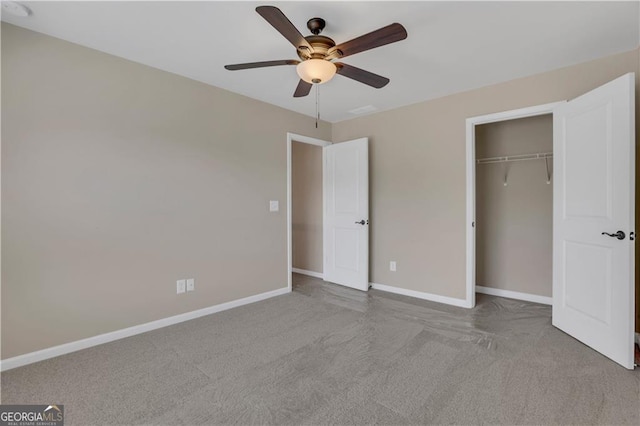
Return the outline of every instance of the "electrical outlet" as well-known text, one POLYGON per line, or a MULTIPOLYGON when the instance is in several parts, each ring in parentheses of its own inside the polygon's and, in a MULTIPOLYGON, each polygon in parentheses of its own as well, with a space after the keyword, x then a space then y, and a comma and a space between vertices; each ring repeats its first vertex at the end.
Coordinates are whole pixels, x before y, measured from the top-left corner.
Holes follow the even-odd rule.
POLYGON ((396 261, 390 261, 389 268, 390 271, 395 272, 396 270, 396 261))
POLYGON ((195 289, 195 279, 191 278, 186 280, 186 290, 187 292, 194 291, 195 289))
POLYGON ((177 294, 180 294, 185 293, 186 281, 185 279, 179 279, 181 280, 177 280, 177 294))

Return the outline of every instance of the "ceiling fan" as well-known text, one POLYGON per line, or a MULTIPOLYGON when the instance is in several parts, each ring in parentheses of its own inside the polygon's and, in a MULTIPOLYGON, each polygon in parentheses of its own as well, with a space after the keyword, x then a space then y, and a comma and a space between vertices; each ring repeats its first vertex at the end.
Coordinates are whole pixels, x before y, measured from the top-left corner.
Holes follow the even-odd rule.
POLYGON ((332 61, 388 44, 396 42, 407 38, 407 33, 404 27, 397 22, 338 45, 329 37, 320 35, 326 24, 322 18, 314 17, 307 22, 307 26, 312 35, 304 37, 289 20, 280 9, 273 6, 259 6, 255 10, 291 43, 295 46, 300 60, 290 59, 226 65, 227 70, 238 70, 285 65, 296 65, 300 80, 293 97, 302 97, 308 95, 313 84, 323 84, 330 80, 336 73, 376 88, 382 88, 391 81, 387 78, 341 62, 332 61))

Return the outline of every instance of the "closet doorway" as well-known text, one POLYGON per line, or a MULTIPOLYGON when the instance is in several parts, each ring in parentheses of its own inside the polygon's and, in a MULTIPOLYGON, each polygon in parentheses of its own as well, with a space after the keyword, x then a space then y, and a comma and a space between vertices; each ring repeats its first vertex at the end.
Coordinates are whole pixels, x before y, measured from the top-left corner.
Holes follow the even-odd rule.
POLYGON ((562 101, 538 106, 475 117, 467 120, 467 213, 470 228, 467 233, 467 302, 470 307, 475 306, 476 292, 541 303, 551 304, 552 269, 553 177, 553 111, 562 101))
POLYGON ((475 127, 476 199, 476 292, 552 305, 553 194, 552 177, 553 163, 553 118, 551 114, 533 116, 483 124, 475 127))

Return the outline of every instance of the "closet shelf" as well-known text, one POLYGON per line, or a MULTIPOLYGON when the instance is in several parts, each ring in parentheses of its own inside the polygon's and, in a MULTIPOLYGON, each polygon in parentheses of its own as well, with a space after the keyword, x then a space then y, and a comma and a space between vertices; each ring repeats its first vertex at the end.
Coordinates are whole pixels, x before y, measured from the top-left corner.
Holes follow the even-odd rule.
POLYGON ((478 159, 476 160, 477 164, 501 163, 505 162, 526 161, 531 160, 546 159, 554 157, 552 152, 544 152, 546 153, 523 154, 510 156, 494 157, 478 159))

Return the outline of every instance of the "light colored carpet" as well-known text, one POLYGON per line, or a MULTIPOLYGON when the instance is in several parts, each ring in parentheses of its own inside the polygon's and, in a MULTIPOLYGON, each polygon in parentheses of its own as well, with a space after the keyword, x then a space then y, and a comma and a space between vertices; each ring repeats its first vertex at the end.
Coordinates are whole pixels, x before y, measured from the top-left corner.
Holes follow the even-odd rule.
POLYGON ((293 424, 377 424, 392 425, 419 424, 640 424, 640 371, 628 371, 551 326, 550 307, 478 294, 478 306, 471 311, 371 290, 367 294, 295 274, 293 293, 2 373, 2 404, 65 404, 66 425, 293 424))

